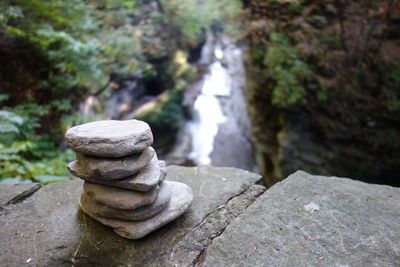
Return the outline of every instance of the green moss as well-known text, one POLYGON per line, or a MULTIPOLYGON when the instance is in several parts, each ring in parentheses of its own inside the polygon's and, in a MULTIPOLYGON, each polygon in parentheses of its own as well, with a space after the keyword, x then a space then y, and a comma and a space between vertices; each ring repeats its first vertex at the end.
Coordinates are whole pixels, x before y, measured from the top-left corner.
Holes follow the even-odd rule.
POLYGON ((301 15, 303 11, 304 7, 300 4, 295 3, 291 5, 290 5, 288 9, 290 14, 294 16, 299 15, 301 15))
MULTIPOLYGON (((285 35, 280 33, 271 33, 267 53, 265 56, 264 63, 275 82, 272 94, 272 103, 281 107, 290 105, 295 103, 307 95, 308 91, 313 88, 308 88, 308 86, 313 84, 314 76, 310 69, 308 64, 303 60, 299 51, 289 42, 289 38, 285 35)), ((327 88, 320 86, 314 87, 314 89, 321 100, 323 99, 327 88)))
POLYGON ((259 64, 263 64, 264 60, 265 51, 261 49, 257 48, 251 48, 250 53, 251 56, 254 62, 254 63, 259 64))

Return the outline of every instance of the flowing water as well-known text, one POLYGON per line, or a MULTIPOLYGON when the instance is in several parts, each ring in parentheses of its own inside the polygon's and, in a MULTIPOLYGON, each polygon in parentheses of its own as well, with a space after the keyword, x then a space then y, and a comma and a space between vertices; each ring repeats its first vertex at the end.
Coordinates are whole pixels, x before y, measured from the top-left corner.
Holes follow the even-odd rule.
MULTIPOLYGON (((210 67, 210 73, 205 76, 201 93, 197 98, 194 104, 194 120, 189 123, 189 130, 192 137, 192 149, 189 155, 189 159, 193 161, 198 165, 211 165, 211 159, 210 155, 213 150, 214 139, 218 132, 219 124, 224 123, 227 119, 222 110, 222 108, 218 96, 230 96, 230 78, 226 70, 218 59, 210 67)), ((223 53, 221 49, 216 49, 215 54, 222 57, 221 53, 223 53)))
POLYGON ((252 148, 248 132, 249 124, 243 93, 243 89, 245 85, 245 75, 242 56, 242 49, 228 39, 220 38, 213 42, 207 42, 203 49, 204 53, 200 62, 207 62, 203 58, 211 59, 209 71, 204 77, 200 95, 195 99, 193 110, 193 120, 188 124, 192 142, 192 148, 188 157, 197 165, 205 165, 239 167, 246 169, 253 170, 254 165, 252 153, 252 148), (212 53, 210 57, 210 50, 212 53))

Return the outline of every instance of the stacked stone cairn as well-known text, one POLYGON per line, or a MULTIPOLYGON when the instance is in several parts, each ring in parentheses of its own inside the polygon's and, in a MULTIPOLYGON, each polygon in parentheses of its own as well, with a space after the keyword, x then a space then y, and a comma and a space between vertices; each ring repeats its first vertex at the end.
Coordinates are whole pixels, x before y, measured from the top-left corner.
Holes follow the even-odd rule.
POLYGON ((66 141, 76 153, 78 159, 68 164, 69 171, 75 176, 79 177, 85 181, 80 201, 80 206, 84 213, 103 224, 112 227, 117 234, 130 239, 139 239, 182 215, 189 207, 193 199, 192 190, 186 185, 181 183, 163 180, 167 173, 165 162, 158 160, 155 150, 151 147, 153 136, 150 128, 147 123, 137 120, 117 121, 113 120, 91 122, 70 128, 65 135, 66 141))

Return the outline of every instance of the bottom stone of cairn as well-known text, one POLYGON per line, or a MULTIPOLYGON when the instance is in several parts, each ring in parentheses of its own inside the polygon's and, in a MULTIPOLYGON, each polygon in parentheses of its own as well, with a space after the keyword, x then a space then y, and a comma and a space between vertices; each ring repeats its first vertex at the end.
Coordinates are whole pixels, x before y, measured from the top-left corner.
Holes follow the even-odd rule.
POLYGON ((126 208, 122 209, 119 207, 115 208, 110 206, 106 203, 100 204, 87 193, 83 193, 81 197, 81 205, 85 206, 86 210, 90 210, 94 214, 101 217, 108 218, 120 219, 125 220, 144 220, 155 215, 163 210, 168 204, 171 198, 172 193, 170 187, 168 186, 168 182, 162 182, 160 185, 160 189, 153 203, 136 208, 132 209, 126 208))
MULTIPOLYGON (((119 218, 124 216, 128 217, 130 211, 124 211, 113 209, 101 204, 94 202, 85 192, 82 196, 80 204, 82 210, 94 219, 105 225, 112 227, 116 233, 126 238, 133 239, 139 239, 168 223, 174 220, 183 214, 189 207, 193 200, 193 194, 191 188, 183 183, 168 181, 164 181, 160 186, 160 190, 159 195, 162 195, 161 191, 165 188, 164 190, 169 190, 171 195, 170 200, 164 209, 163 209, 156 214, 144 220, 124 220, 115 218, 117 213, 119 218), (105 216, 115 217, 113 218, 108 218, 103 216, 105 211, 109 214, 105 216)), ((147 209, 152 209, 150 205, 131 211, 134 215, 135 211, 140 213, 147 209)), ((157 205, 157 199, 153 205, 157 205)))

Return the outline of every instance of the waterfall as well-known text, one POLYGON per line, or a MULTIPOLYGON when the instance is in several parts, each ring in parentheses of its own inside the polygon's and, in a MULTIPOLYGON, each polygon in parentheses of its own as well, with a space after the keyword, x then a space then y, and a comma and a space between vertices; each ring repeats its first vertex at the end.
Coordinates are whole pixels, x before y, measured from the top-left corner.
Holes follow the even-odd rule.
POLYGON ((222 111, 221 105, 217 96, 226 96, 230 94, 229 77, 225 69, 218 60, 210 66, 210 73, 205 76, 204 80, 204 84, 201 90, 201 94, 197 98, 194 104, 194 120, 189 125, 189 130, 192 136, 192 150, 188 157, 198 165, 207 165, 211 164, 211 160, 210 155, 213 150, 214 139, 218 132, 219 124, 225 122, 226 118, 222 111))

